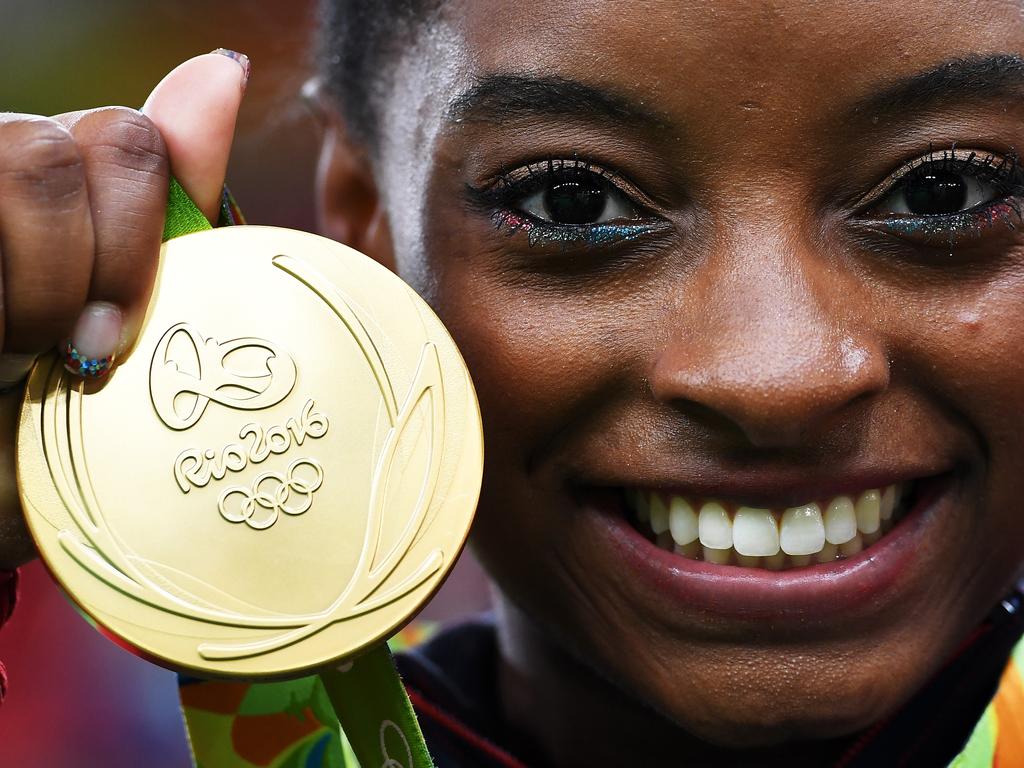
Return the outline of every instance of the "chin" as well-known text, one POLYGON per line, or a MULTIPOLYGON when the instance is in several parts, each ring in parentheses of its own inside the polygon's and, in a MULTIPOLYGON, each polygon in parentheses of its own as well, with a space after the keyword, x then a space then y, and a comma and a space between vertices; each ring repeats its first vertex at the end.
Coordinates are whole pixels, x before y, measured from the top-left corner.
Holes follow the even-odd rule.
POLYGON ((691 690, 679 696, 673 688, 666 690, 662 682, 639 695, 663 717, 689 734, 712 745, 736 749, 764 748, 787 743, 827 740, 856 734, 878 722, 897 708, 910 694, 887 689, 883 680, 847 680, 836 685, 825 678, 793 671, 806 661, 801 659, 777 661, 775 668, 743 680, 744 669, 725 673, 703 690, 691 690))

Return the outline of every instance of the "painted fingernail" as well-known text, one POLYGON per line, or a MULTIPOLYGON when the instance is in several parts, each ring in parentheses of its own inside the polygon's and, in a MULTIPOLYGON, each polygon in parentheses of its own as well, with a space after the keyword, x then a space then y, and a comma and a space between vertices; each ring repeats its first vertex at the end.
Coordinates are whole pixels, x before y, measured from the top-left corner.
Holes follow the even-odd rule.
POLYGON ((109 372, 120 344, 123 325, 123 317, 119 307, 108 302, 90 302, 84 308, 76 324, 71 337, 63 347, 64 365, 71 373, 88 378, 101 378, 109 372))
POLYGON ((249 59, 245 54, 223 48, 218 48, 211 53, 222 55, 232 59, 239 63, 243 70, 242 89, 245 89, 251 73, 251 64, 249 59))

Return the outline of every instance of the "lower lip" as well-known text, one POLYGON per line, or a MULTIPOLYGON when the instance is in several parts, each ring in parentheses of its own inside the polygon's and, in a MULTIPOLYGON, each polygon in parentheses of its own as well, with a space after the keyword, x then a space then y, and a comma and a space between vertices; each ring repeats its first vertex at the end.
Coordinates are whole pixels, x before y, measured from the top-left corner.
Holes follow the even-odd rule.
POLYGON ((901 594, 917 584, 916 575, 927 576, 928 570, 926 542, 952 496, 949 474, 931 481, 909 512, 890 532, 856 556, 828 563, 781 571, 718 565, 690 559, 659 548, 645 538, 618 511, 600 510, 597 515, 604 537, 615 551, 614 555, 641 589, 656 590, 660 596, 686 609, 723 618, 757 620, 791 617, 820 620, 842 614, 849 615, 862 607, 876 608, 896 602, 901 594))

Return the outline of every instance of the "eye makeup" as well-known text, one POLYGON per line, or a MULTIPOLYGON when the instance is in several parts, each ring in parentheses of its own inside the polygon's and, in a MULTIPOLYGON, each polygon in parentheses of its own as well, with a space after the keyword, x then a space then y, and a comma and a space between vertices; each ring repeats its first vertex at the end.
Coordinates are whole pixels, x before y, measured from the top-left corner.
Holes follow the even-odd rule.
MULTIPOLYGON (((861 199, 855 221, 873 230, 930 246, 954 247, 967 240, 980 240, 990 233, 1014 231, 1024 219, 1024 172, 1016 155, 951 148, 939 151, 933 150, 901 166, 861 199)), ((491 220, 496 229, 512 236, 523 234, 529 246, 606 247, 636 241, 670 227, 669 221, 651 212, 654 205, 640 190, 617 174, 575 156, 570 159, 547 159, 502 172, 497 179, 480 187, 465 186, 468 202, 491 220)))
POLYGON ((547 243, 560 243, 565 244, 582 243, 593 246, 609 245, 633 240, 660 229, 664 225, 635 223, 637 224, 622 223, 571 225, 553 225, 534 219, 528 215, 509 210, 499 210, 492 213, 492 220, 499 230, 505 229, 510 235, 520 231, 527 235, 529 245, 534 246, 547 243))
POLYGON ((599 247, 632 241, 666 228, 669 224, 665 220, 647 213, 647 198, 634 186, 615 174, 576 157, 569 159, 552 159, 523 166, 511 171, 503 171, 496 181, 479 188, 468 185, 465 192, 472 206, 489 216, 496 228, 512 235, 524 233, 530 246, 557 244, 567 247, 575 245, 599 247))
POLYGON ((894 234, 927 238, 945 237, 951 241, 966 235, 982 235, 985 231, 998 227, 1014 230, 1022 218, 1020 201, 1012 200, 993 203, 980 208, 954 214, 898 218, 885 221, 881 225, 894 234))
POLYGON ((1015 154, 1004 156, 952 148, 938 152, 933 151, 906 164, 873 189, 860 207, 868 224, 894 235, 927 241, 938 240, 948 247, 964 237, 981 237, 991 230, 1013 230, 1022 219, 1022 198, 1024 194, 1024 174, 1015 154))

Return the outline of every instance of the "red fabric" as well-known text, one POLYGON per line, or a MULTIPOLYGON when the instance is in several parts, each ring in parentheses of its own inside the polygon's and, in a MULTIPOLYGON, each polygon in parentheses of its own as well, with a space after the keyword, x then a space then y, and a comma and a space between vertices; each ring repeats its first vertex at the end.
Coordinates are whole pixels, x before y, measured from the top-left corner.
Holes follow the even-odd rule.
POLYGON ((471 728, 455 717, 434 704, 414 689, 406 685, 406 690, 418 716, 424 716, 429 717, 454 736, 456 740, 462 740, 470 745, 504 768, 527 768, 524 764, 507 752, 475 732, 471 728))
MULTIPOLYGON (((17 596, 17 571, 0 571, 0 628, 7 621, 13 611, 17 596)), ((2 703, 7 690, 6 670, 0 661, 0 703, 2 703)))

